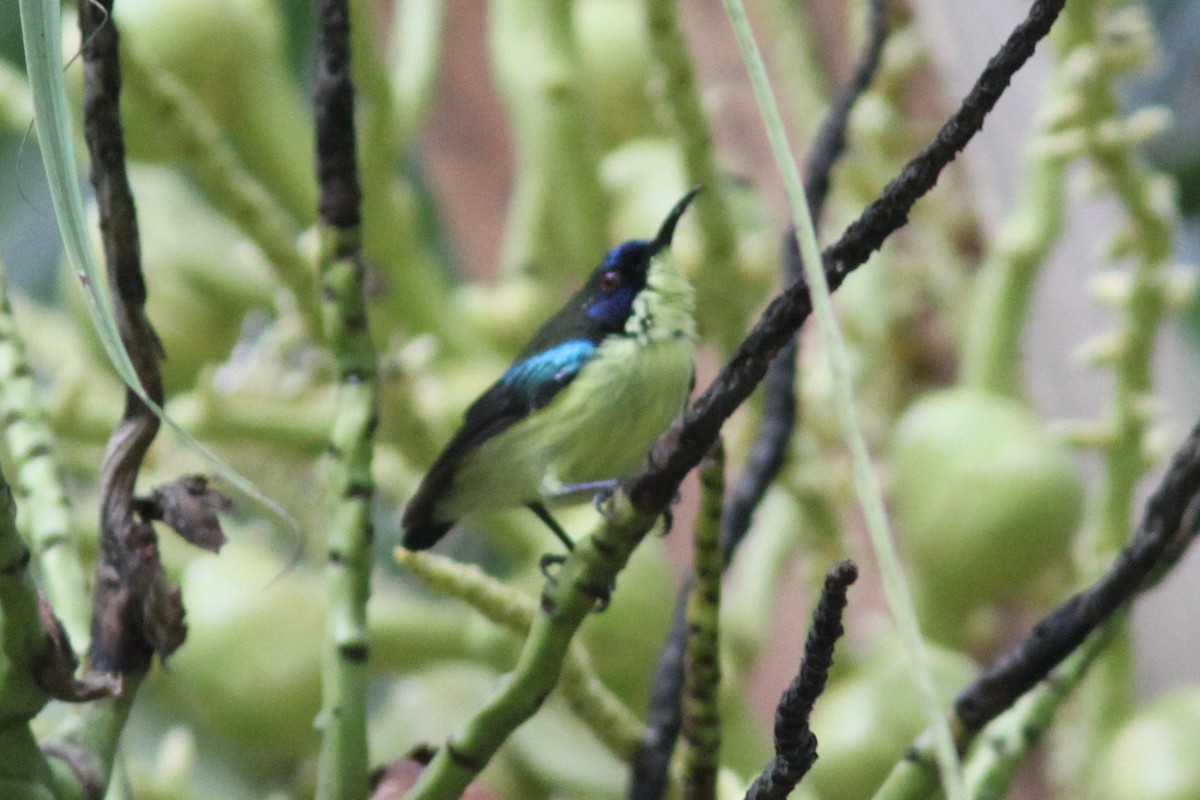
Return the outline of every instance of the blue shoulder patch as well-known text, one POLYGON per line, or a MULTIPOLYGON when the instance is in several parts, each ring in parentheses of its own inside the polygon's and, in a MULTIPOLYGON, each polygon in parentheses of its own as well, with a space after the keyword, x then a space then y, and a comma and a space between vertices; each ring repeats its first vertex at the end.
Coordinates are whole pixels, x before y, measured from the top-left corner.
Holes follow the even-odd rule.
POLYGON ((562 343, 511 366, 500 379, 501 384, 533 390, 546 384, 559 381, 578 372, 593 356, 596 345, 585 339, 575 339, 562 343))

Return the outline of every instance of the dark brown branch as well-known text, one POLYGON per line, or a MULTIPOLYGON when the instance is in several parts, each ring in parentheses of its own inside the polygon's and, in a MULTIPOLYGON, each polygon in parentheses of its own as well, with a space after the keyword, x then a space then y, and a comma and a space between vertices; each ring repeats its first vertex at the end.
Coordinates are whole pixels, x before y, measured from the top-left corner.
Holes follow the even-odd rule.
POLYGON ((331 228, 354 229, 360 225, 361 190, 358 179, 354 119, 354 87, 351 74, 348 3, 331 0, 318 0, 318 18, 323 22, 318 28, 317 59, 314 86, 314 99, 316 118, 316 166, 319 189, 319 211, 322 222, 331 228))
MULTIPOLYGON (((750 528, 755 510, 782 469, 797 415, 795 389, 799 343, 795 333, 771 362, 764 379, 765 397, 762 421, 743 473, 726 504, 721 525, 721 549, 726 567, 750 528)), ((681 729, 681 700, 684 675, 682 656, 687 636, 685 610, 692 583, 690 576, 681 587, 675 617, 654 677, 648 714, 646 740, 633 764, 629 794, 634 800, 658 799, 665 794, 667 771, 681 729)), ((850 82, 839 92, 819 132, 807 163, 805 190, 814 222, 821 219, 830 184, 830 173, 845 149, 850 110, 869 86, 877 70, 887 32, 886 3, 882 0, 872 0, 869 38, 850 82)), ((781 271, 785 286, 803 281, 803 267, 794 228, 789 227, 782 240, 781 271)))
MULTIPOLYGON (((121 672, 147 670, 154 652, 167 655, 183 641, 185 631, 178 589, 168 586, 159 561, 155 534, 151 524, 135 513, 134 488, 141 463, 159 428, 159 419, 133 391, 127 391, 125 412, 109 442, 100 475, 101 554, 97 572, 92 628, 92 661, 101 670, 121 672)), ((163 392, 159 363, 162 348, 145 314, 146 289, 142 274, 136 211, 126 175, 124 142, 119 110, 120 76, 118 31, 111 16, 112 0, 78 0, 78 11, 83 42, 85 134, 92 163, 91 180, 96 194, 113 305, 121 338, 148 397, 161 405, 163 392)))
POLYGON ((1200 426, 1199 422, 1173 459, 1157 490, 1148 502, 1143 519, 1132 543, 1122 551, 1106 575, 1090 588, 1074 596, 1038 623, 1030 636, 992 663, 956 700, 955 713, 967 732, 976 733, 1046 676, 1098 627, 1155 581, 1160 565, 1177 557, 1196 534, 1194 514, 1189 512, 1200 497, 1200 426))
POLYGON ((803 661, 796 677, 784 692, 777 707, 775 727, 775 756, 747 791, 746 800, 784 800, 817 760, 817 740, 809 726, 809 718, 817 699, 824 690, 837 641, 843 634, 842 619, 848 588, 857 580, 858 570, 853 561, 846 560, 839 564, 827 575, 823 591, 805 644, 803 661))

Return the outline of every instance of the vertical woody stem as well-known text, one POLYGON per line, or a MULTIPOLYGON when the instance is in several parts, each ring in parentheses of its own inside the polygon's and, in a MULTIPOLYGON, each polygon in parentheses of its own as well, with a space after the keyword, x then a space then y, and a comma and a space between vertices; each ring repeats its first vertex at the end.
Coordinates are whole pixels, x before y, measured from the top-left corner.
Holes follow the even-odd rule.
POLYGON ((319 0, 317 72, 315 82, 317 141, 316 166, 319 180, 320 272, 324 326, 336 360, 339 383, 329 450, 333 459, 327 577, 330 604, 326 632, 323 705, 320 724, 323 734, 317 796, 326 800, 352 800, 367 796, 366 694, 368 643, 366 616, 371 564, 371 522, 373 435, 378 421, 376 353, 368 331, 360 240, 360 192, 356 162, 354 119, 354 91, 350 67, 350 18, 347 0, 319 0))
POLYGON ((720 527, 724 490, 724 452, 720 439, 701 464, 699 476, 703 492, 702 504, 694 534, 694 563, 695 585, 688 602, 687 619, 689 633, 685 662, 682 732, 685 740, 683 793, 685 800, 713 800, 715 796, 721 737, 718 693, 720 684, 719 617, 723 562, 720 545, 720 527))

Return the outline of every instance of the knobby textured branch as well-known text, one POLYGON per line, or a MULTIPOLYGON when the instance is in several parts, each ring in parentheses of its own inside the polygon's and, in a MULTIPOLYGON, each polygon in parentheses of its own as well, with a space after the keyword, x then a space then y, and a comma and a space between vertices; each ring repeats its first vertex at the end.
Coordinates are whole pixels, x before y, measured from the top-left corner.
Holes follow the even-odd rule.
MULTIPOLYGON (((641 470, 625 482, 604 507, 605 521, 578 544, 543 592, 542 611, 535 620, 517 665, 495 698, 440 749, 410 794, 410 800, 442 800, 457 797, 492 757, 513 730, 533 714, 556 683, 570 640, 587 614, 603 596, 636 547, 670 503, 683 479, 714 443, 722 425, 763 378, 771 359, 797 330, 813 309, 806 284, 798 281, 775 299, 711 386, 659 439, 641 470)), ((1036 0, 1027 16, 992 59, 963 104, 939 132, 933 143, 911 161, 883 193, 822 257, 831 289, 836 287, 905 222, 912 205, 935 184, 939 174, 976 133, 1017 70, 1029 59, 1038 41, 1047 34, 1066 0, 1036 0)))
POLYGON ((62 620, 76 652, 86 652, 91 612, 82 563, 72 527, 70 510, 59 472, 53 435, 37 398, 34 378, 9 305, 6 285, 0 264, 0 417, 3 421, 5 445, 16 464, 15 489, 19 501, 24 504, 28 522, 27 533, 48 601, 62 620))
POLYGON ((377 359, 368 324, 364 286, 365 269, 361 255, 361 198, 355 141, 354 96, 350 55, 350 10, 347 0, 319 0, 316 79, 314 85, 316 120, 316 166, 319 188, 320 275, 324 328, 333 351, 339 383, 329 449, 332 458, 327 580, 329 603, 323 670, 322 743, 317 796, 325 800, 358 800, 369 794, 366 707, 368 642, 367 615, 372 560, 373 438, 378 424, 377 359))
MULTIPOLYGON (((1174 457, 1155 493, 1150 497, 1141 523, 1132 542, 1118 556, 1105 575, 1089 588, 1071 597, 1037 624, 1030 635, 994 661, 954 702, 954 726, 960 731, 959 746, 964 750, 979 731, 1045 678, 1086 640, 1094 631, 1161 578, 1163 564, 1173 564, 1196 536, 1195 509, 1200 500, 1200 426, 1198 422, 1174 457)), ((936 788, 937 774, 923 739, 916 743, 905 760, 898 764, 876 797, 892 799, 922 797, 925 791, 936 788)))
POLYGON ((775 726, 775 756, 756 779, 746 794, 746 800, 785 800, 817 759, 817 740, 809 726, 809 717, 818 698, 825 688, 837 640, 843 635, 842 615, 847 602, 847 588, 857 580, 858 570, 854 562, 847 560, 836 566, 828 575, 806 640, 803 659, 799 672, 785 691, 777 707, 775 726))
POLYGON ((682 733, 685 740, 683 790, 683 800, 715 800, 721 741, 721 721, 718 697, 721 682, 719 620, 723 564, 719 542, 725 484, 724 477, 725 461, 723 444, 719 439, 700 466, 699 475, 703 494, 700 512, 694 527, 694 566, 695 586, 689 597, 686 616, 688 635, 684 666, 684 692, 682 700, 682 733))
MULTIPOLYGON (((749 529, 755 511, 782 468, 798 414, 795 389, 799 343, 795 334, 771 361, 766 373, 763 417, 744 471, 725 506, 721 522, 721 551, 726 568, 749 529)), ((648 714, 646 743, 632 769, 628 797, 632 800, 656 800, 665 794, 669 766, 681 725, 680 699, 683 680, 682 651, 687 632, 683 610, 694 583, 689 576, 681 586, 676 613, 654 677, 648 714)), ((871 0, 868 40, 851 79, 838 93, 820 129, 808 159, 806 192, 815 223, 821 219, 830 184, 831 172, 845 148, 850 112, 858 98, 866 91, 878 69, 888 29, 885 0, 871 0)), ((788 229, 782 241, 781 268, 784 285, 793 285, 803 280, 801 257, 794 229, 788 229)))

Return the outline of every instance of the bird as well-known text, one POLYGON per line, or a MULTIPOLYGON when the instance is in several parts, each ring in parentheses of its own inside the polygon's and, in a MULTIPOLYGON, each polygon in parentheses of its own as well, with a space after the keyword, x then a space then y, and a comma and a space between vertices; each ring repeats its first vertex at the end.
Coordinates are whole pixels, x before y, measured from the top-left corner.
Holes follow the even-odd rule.
POLYGON ((461 426, 427 472, 402 515, 402 545, 411 551, 432 548, 463 516, 497 509, 527 507, 571 550, 573 543, 546 506, 587 496, 584 492, 610 488, 640 464, 657 438, 683 410, 694 385, 695 293, 670 251, 676 226, 701 187, 694 187, 673 206, 653 239, 626 241, 609 250, 581 288, 539 328, 508 369, 467 408, 461 426))

